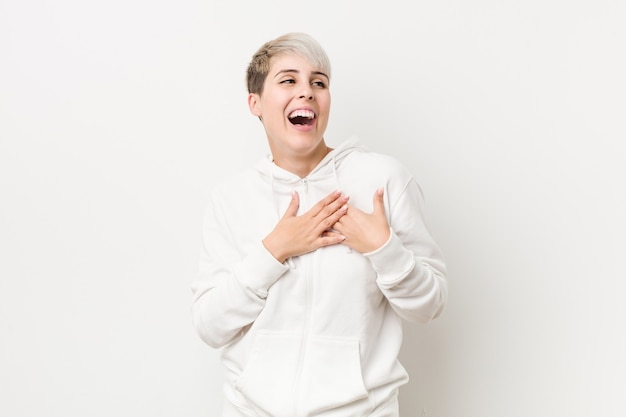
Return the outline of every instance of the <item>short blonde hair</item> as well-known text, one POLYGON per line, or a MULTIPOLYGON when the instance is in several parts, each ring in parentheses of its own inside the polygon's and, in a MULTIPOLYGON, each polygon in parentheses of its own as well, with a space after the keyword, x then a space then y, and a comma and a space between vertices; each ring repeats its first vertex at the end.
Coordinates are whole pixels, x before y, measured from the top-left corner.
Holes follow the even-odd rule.
POLYGON ((307 34, 299 32, 291 32, 267 42, 257 50, 247 68, 246 77, 247 88, 249 93, 262 94, 264 83, 269 71, 272 58, 281 54, 292 53, 299 55, 303 57, 316 66, 330 78, 331 68, 330 61, 326 53, 319 43, 312 37, 307 34))

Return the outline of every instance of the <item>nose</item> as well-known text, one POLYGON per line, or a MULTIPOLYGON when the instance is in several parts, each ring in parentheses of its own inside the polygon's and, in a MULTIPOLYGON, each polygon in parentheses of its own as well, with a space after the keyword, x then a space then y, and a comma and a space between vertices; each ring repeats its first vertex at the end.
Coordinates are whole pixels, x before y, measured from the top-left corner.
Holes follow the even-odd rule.
POLYGON ((313 92, 311 86, 307 84, 304 84, 300 92, 299 98, 302 99, 312 100, 313 98, 313 92))

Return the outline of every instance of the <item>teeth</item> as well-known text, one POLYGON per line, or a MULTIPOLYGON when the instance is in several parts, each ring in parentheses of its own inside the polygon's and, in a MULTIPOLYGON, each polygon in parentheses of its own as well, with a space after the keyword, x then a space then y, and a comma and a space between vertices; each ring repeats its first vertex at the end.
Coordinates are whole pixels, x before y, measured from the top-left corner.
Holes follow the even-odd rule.
POLYGON ((289 116, 289 118, 302 117, 310 119, 313 119, 315 116, 314 112, 309 110, 294 110, 289 116))

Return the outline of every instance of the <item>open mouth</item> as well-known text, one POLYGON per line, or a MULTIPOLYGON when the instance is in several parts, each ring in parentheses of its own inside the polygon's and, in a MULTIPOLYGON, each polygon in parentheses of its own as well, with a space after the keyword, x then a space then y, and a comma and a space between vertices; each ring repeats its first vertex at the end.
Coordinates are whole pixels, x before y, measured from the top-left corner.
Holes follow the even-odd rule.
POLYGON ((315 119, 315 113, 310 110, 305 110, 299 109, 301 110, 295 110, 291 113, 290 113, 288 117, 291 123, 295 125, 312 125, 315 119))

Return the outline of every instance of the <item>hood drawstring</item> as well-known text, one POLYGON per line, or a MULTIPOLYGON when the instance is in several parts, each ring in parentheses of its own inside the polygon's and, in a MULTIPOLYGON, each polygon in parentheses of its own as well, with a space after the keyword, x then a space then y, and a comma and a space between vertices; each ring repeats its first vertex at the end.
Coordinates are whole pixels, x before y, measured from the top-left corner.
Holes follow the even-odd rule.
MULTIPOLYGON (((317 180, 320 173, 322 173, 322 178, 330 173, 327 169, 323 175, 324 166, 332 169, 332 174, 337 190, 343 191, 340 184, 337 170, 340 163, 350 153, 364 150, 359 143, 358 137, 351 137, 341 145, 330 152, 324 160, 305 178, 298 178, 291 174, 285 172, 281 172, 281 168, 274 164, 272 155, 268 154, 266 158, 257 165, 257 170, 263 175, 269 176, 270 186, 272 194, 272 199, 276 214, 276 222, 280 221, 284 213, 280 212, 280 199, 279 183, 290 188, 293 193, 296 184, 302 184, 307 190, 312 180, 317 180), (327 167, 329 163, 333 167, 327 167)), ((291 268, 296 268, 295 262, 289 257, 285 263, 291 268)), ((352 251, 348 246, 348 251, 352 251)))
POLYGON ((333 174, 337 188, 337 190, 341 190, 341 185, 340 185, 337 173, 337 165, 335 156, 333 155, 331 162, 333 170, 333 174))
MULTIPOLYGON (((333 156, 332 159, 333 174, 335 181, 337 189, 343 192, 339 179, 337 172, 337 165, 335 156, 333 156)), ((351 248, 346 246, 348 253, 352 253, 352 249, 351 248)))
MULTIPOLYGON (((282 213, 280 213, 280 205, 278 199, 278 197, 275 186, 275 177, 274 172, 275 166, 273 162, 274 161, 270 161, 271 166, 270 169, 270 182, 272 197, 276 214, 276 223, 278 223, 282 217, 282 213)), ((296 265, 291 257, 284 262, 288 265, 290 269, 295 269, 296 265)))

